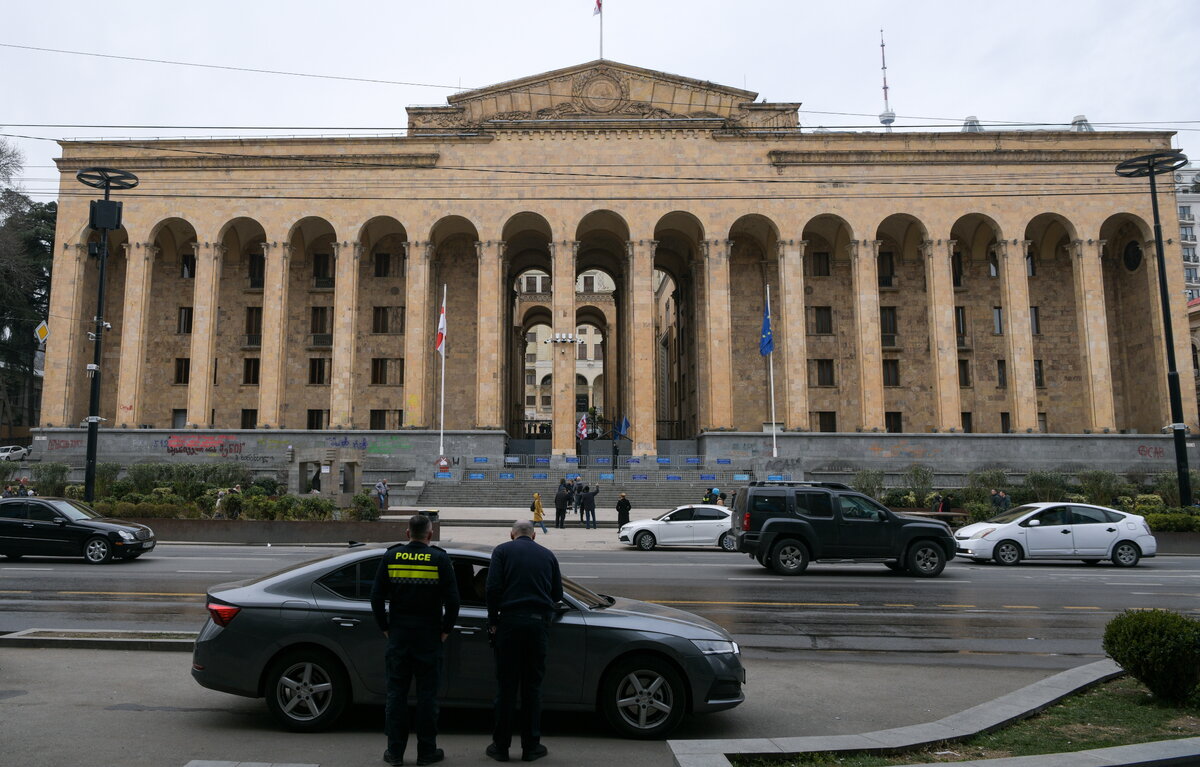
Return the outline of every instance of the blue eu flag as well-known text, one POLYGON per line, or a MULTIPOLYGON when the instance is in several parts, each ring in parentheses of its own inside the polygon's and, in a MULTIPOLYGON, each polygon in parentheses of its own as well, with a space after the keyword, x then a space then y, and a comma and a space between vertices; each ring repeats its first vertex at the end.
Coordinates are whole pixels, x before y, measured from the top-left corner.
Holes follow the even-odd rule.
POLYGON ((769 304, 764 306, 761 335, 759 348, 761 356, 766 356, 770 354, 774 351, 774 345, 769 308, 769 304))

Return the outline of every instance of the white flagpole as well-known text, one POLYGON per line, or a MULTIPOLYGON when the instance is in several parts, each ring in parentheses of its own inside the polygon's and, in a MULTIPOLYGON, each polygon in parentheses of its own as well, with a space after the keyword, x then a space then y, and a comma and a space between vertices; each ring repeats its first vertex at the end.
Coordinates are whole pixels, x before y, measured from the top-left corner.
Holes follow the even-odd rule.
MULTIPOLYGON (((447 338, 443 337, 441 355, 440 413, 439 422, 439 457, 445 457, 444 444, 444 415, 445 393, 445 366, 447 338)), ((444 313, 446 302, 446 293, 447 287, 445 283, 443 286, 443 299, 442 310, 444 313)))
MULTIPOLYGON (((773 457, 777 457, 777 440, 776 433, 777 425, 776 421, 775 398, 774 376, 773 367, 773 357, 774 351, 772 347, 772 351, 768 356, 769 358, 770 382, 771 418, 772 448, 772 453, 773 457)), ((769 284, 766 285, 766 307, 768 318, 770 317, 770 297, 769 284)), ((772 324, 772 345, 773 343, 773 326, 772 324)))
POLYGON ((599 49, 599 56, 600 60, 603 60, 603 8, 601 4, 600 13, 600 26, 599 49))

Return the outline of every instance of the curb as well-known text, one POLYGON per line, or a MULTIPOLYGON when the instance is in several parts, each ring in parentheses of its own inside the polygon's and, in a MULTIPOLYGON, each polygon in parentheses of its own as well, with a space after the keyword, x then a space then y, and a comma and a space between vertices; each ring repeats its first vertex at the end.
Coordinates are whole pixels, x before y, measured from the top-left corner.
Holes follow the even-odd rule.
POLYGON ((110 630, 106 631, 62 629, 58 630, 36 629, 23 630, 0 636, 0 647, 53 648, 180 652, 192 652, 196 634, 191 632, 148 632, 133 630, 110 630), (146 637, 147 633, 158 633, 179 634, 180 638, 162 638, 146 637), (117 635, 111 637, 91 636, 97 634, 108 634, 117 635))
MULTIPOLYGON (((670 740, 668 744, 677 767, 732 767, 728 756, 775 758, 817 752, 863 751, 877 753, 904 750, 985 733, 1030 716, 1074 693, 1124 674, 1114 661, 1106 659, 1065 671, 993 700, 930 723, 852 735, 716 740, 670 740)), ((1189 738, 1053 755, 959 762, 955 765, 986 765, 1012 767, 1047 764, 1051 758, 1056 767, 1092 767, 1096 765, 1146 765, 1195 763, 1190 760, 1200 754, 1200 738, 1189 738)))

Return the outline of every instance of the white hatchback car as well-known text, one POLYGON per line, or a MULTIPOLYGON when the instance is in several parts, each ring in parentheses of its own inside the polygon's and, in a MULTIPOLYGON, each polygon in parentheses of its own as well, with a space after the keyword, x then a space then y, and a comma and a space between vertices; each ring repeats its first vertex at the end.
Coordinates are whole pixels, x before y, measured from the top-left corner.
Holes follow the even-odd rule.
POLYGON ((26 447, 13 445, 0 447, 0 461, 18 461, 23 460, 30 454, 30 448, 26 447))
POLYGON ((1078 559, 1087 564, 1095 564, 1107 558, 1120 567, 1134 567, 1142 557, 1155 557, 1157 550, 1157 542, 1143 517, 1099 506, 1081 504, 1041 502, 1019 506, 982 522, 964 526, 955 532, 957 554, 977 562, 993 559, 1001 565, 1015 565, 1022 559, 1078 559))
POLYGON ((731 532, 730 515, 729 509, 721 505, 696 504, 680 506, 655 518, 633 521, 621 527, 618 534, 619 540, 645 551, 649 551, 660 545, 704 546, 715 545, 726 551, 736 551, 736 541, 731 532))

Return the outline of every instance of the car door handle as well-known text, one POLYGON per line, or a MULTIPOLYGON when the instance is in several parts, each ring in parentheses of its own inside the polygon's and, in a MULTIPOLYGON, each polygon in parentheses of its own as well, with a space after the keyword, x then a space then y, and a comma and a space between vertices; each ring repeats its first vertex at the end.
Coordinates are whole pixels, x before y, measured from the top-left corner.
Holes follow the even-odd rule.
POLYGON ((1064 535, 1068 535, 1072 532, 1068 529, 1064 529, 1059 532, 1064 535))
POLYGON ((1110 528, 1106 528, 1106 532, 1112 533, 1113 532, 1117 532, 1117 528, 1108 527, 1110 528))
POLYGON ((343 627, 351 627, 360 623, 360 619, 347 617, 334 617, 331 621, 343 627))
POLYGON ((470 636, 476 634, 480 630, 479 627, 469 626, 455 625, 454 630, 464 635, 470 636))
POLYGON ((32 529, 35 526, 31 523, 23 523, 23 527, 32 529))

